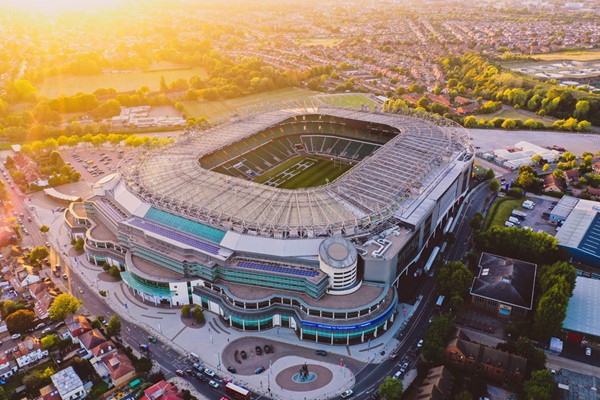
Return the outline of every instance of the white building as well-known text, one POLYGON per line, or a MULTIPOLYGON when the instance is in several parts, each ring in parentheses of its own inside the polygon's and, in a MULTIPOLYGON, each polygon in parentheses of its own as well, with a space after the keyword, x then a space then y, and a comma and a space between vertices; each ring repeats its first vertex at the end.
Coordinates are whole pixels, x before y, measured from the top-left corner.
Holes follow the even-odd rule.
POLYGON ((37 338, 29 335, 26 339, 18 343, 18 350, 14 354, 15 359, 19 367, 22 368, 27 365, 34 363, 43 358, 48 356, 48 350, 42 350, 41 346, 37 338))
POLYGON ((52 375, 51 379, 60 396, 64 400, 76 400, 85 398, 87 394, 82 381, 71 366, 52 375))
POLYGON ((532 157, 539 154, 541 157, 549 162, 555 161, 559 156, 559 152, 555 150, 550 150, 525 141, 520 141, 514 145, 514 147, 506 149, 499 149, 492 152, 498 162, 507 168, 516 169, 523 165, 533 165, 532 157))

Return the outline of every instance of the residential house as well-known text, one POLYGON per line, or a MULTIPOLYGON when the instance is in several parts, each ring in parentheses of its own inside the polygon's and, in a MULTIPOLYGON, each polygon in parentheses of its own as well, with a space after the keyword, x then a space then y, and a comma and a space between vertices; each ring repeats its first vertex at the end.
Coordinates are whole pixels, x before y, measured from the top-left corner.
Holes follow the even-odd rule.
POLYGON ((28 336, 22 341, 17 344, 18 350, 13 353, 15 359, 19 368, 22 368, 30 364, 35 363, 41 359, 48 356, 48 350, 42 350, 41 345, 37 337, 32 336, 28 336))
POLYGON ((116 350, 118 351, 111 352, 105 355, 101 359, 101 361, 106 367, 110 376, 112 383, 115 387, 118 387, 129 381, 135 377, 136 373, 135 367, 134 367, 126 353, 121 350, 116 350))
POLYGON ((173 384, 162 380, 145 390, 141 400, 181 400, 183 397, 183 393, 173 384))
POLYGON ((33 400, 62 400, 58 391, 55 386, 52 383, 48 385, 43 387, 39 390, 40 394, 41 395, 33 400))
POLYGON ((467 115, 474 114, 480 107, 481 106, 477 103, 472 103, 474 104, 469 104, 458 107, 457 112, 461 115, 467 115))
POLYGON ((592 169, 594 173, 600 174, 600 162, 597 162, 592 165, 592 169))
POLYGON ((443 400, 450 399, 454 382, 454 378, 447 367, 442 365, 429 370, 426 377, 423 381, 421 385, 417 390, 416 399, 419 400, 443 400))
POLYGON ((552 174, 549 174, 544 177, 544 191, 547 192, 562 192, 562 182, 558 179, 552 174))
POLYGON ((581 176, 579 170, 575 169, 571 169, 573 170, 568 170, 564 172, 564 174, 565 180, 568 185, 572 185, 576 184, 581 176))
POLYGON ((39 282, 31 285, 28 288, 30 294, 34 300, 34 312, 38 319, 45 319, 49 317, 49 310, 54 300, 58 294, 55 289, 50 282, 39 282))
POLYGON ((21 264, 23 263, 19 263, 11 270, 12 276, 9 281, 13 288, 17 293, 22 294, 26 291, 27 286, 40 281, 39 276, 33 272, 33 267, 26 265, 21 264))
POLYGON ((51 377, 52 382, 59 394, 62 400, 77 400, 85 398, 87 396, 87 392, 81 379, 72 367, 68 367, 55 373, 51 377))
POLYGON ((5 354, 3 354, 0 358, 0 378, 5 379, 11 376, 17 372, 18 370, 18 366, 14 360, 9 359, 9 357, 5 354))
POLYGON ((84 354, 82 354, 82 357, 88 359, 94 355, 93 350, 107 341, 103 334, 97 329, 92 330, 79 335, 79 342, 84 354))
POLYGON ((89 322, 84 316, 80 315, 71 315, 65 319, 65 324, 69 335, 74 343, 79 343, 79 336, 83 334, 92 330, 91 324, 89 322))
POLYGON ((500 316, 507 317, 515 316, 520 317, 525 316, 533 307, 535 280, 537 269, 536 264, 486 253, 482 253, 479 263, 479 275, 474 278, 470 291, 474 305, 495 313, 500 316))
POLYGON ((506 352, 471 341, 469 337, 461 329, 456 329, 452 338, 446 347, 445 352, 445 356, 450 364, 461 367, 465 371, 511 385, 520 385, 524 379, 527 360, 523 357, 506 352))
POLYGON ((595 198, 600 198, 600 188, 595 188, 588 186, 586 190, 589 195, 592 196, 597 197, 595 198))

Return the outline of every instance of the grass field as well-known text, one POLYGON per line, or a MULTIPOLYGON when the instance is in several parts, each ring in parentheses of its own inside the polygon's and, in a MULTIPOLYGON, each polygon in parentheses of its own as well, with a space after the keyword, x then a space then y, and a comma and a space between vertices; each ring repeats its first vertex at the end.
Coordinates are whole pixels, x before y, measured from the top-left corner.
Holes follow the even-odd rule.
POLYGON ((345 162, 337 163, 327 158, 315 156, 296 156, 286 161, 260 176, 255 179, 256 182, 284 189, 296 189, 313 187, 327 184, 332 182, 354 165, 345 162))
POLYGON ((365 95, 358 93, 349 93, 351 94, 329 95, 323 95, 315 96, 315 98, 325 103, 333 106, 353 108, 359 108, 364 104, 368 105, 370 110, 374 110, 372 109, 378 104, 370 98, 365 95))
POLYGON ((217 101, 182 101, 185 107, 184 111, 188 115, 194 118, 204 117, 210 120, 213 120, 225 117, 234 113, 240 108, 251 106, 262 103, 292 101, 295 100, 304 100, 312 98, 326 104, 342 107, 359 108, 364 104, 368 104, 370 109, 373 109, 376 104, 372 99, 360 93, 356 93, 333 95, 323 95, 309 90, 294 88, 284 88, 268 92, 232 99, 217 101))
POLYGON ((529 119, 540 122, 547 126, 551 126, 555 119, 550 117, 542 118, 536 115, 531 115, 523 111, 512 109, 504 109, 496 113, 476 115, 477 120, 482 119, 487 120, 491 120, 497 117, 503 118, 518 119, 525 121, 529 119))
POLYGON ((272 91, 238 98, 219 101, 182 101, 185 107, 184 111, 190 116, 196 118, 203 117, 212 120, 227 116, 235 112, 237 109, 262 103, 266 103, 275 101, 300 100, 311 97, 316 93, 308 90, 293 88, 284 88, 272 91))
POLYGON ((67 95, 72 95, 80 92, 91 93, 100 88, 113 88, 119 91, 124 91, 137 90, 143 86, 147 86, 152 90, 159 90, 161 76, 163 76, 168 83, 180 78, 188 79, 192 76, 196 75, 202 77, 206 77, 206 71, 202 68, 165 68, 165 69, 125 73, 105 74, 101 74, 89 76, 57 76, 46 79, 39 88, 39 94, 47 96, 51 98, 57 97, 62 94, 67 95))
POLYGON ((515 199, 510 197, 498 197, 492 205, 489 212, 484 225, 484 228, 487 229, 492 226, 499 226, 503 227, 505 222, 507 221, 511 214, 513 209, 522 210, 521 204, 528 198, 515 199))
POLYGON ((541 60, 546 61, 566 60, 581 61, 587 61, 600 60, 600 51, 573 51, 553 53, 541 54, 535 54, 530 57, 541 60))

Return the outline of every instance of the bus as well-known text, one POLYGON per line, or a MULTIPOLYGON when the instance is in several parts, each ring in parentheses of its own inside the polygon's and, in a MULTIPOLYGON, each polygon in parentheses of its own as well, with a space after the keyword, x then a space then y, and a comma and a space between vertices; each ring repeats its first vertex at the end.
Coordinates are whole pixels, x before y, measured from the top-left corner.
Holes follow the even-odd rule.
POLYGON ((225 392, 231 399, 238 400, 249 400, 250 398, 250 393, 248 390, 229 382, 225 387, 225 392))
POLYGON ((424 268, 424 271, 425 273, 429 273, 430 269, 431 269, 432 265, 437 257, 440 250, 440 247, 436 246, 433 250, 424 268))
POLYGON ((435 305, 437 306, 435 307, 441 308, 444 302, 445 297, 444 295, 440 295, 437 300, 435 305))

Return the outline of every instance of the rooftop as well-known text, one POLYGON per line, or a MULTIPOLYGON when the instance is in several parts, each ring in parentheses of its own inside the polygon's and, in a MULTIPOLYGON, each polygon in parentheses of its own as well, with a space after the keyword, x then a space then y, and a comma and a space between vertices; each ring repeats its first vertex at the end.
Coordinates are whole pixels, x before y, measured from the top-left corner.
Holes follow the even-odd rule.
POLYGON ((598 389, 600 386, 600 378, 595 376, 589 375, 574 371, 562 368, 558 374, 553 375, 554 380, 558 385, 559 398, 563 400, 600 400, 600 393, 598 393, 598 389))
POLYGON ((227 282, 224 286, 228 288, 232 295, 245 300, 258 300, 265 299, 271 296, 275 296, 279 293, 292 297, 297 297, 308 305, 318 307, 334 309, 354 309, 370 303, 374 301, 384 293, 384 286, 368 284, 364 282, 359 289, 351 294, 341 296, 325 295, 320 299, 315 299, 307 295, 282 290, 227 282))
POLYGON ((482 253, 479 263, 479 276, 475 277, 471 289, 471 294, 477 296, 497 301, 502 303, 520 307, 530 310, 533 305, 535 281, 537 266, 527 262, 494 255, 487 253, 482 253))
POLYGON ((81 379, 74 370, 73 367, 69 367, 57 372, 51 376, 51 380, 63 399, 67 396, 70 396, 70 392, 78 389, 79 388, 83 388, 83 383, 81 379))
POLYGON ((563 322, 563 328, 567 330, 600 337, 600 310, 598 306, 600 303, 600 280, 582 277, 577 277, 573 295, 569 300, 566 316, 563 322))

